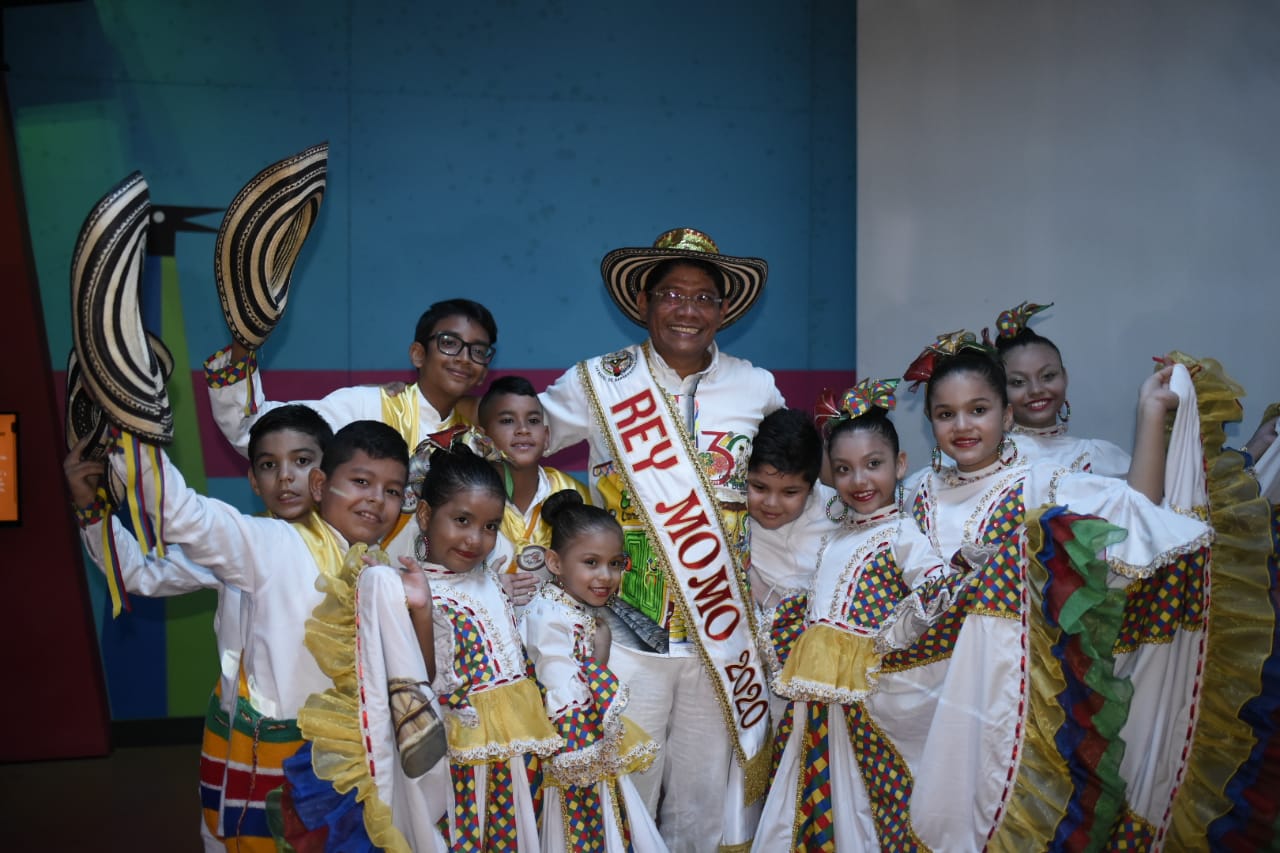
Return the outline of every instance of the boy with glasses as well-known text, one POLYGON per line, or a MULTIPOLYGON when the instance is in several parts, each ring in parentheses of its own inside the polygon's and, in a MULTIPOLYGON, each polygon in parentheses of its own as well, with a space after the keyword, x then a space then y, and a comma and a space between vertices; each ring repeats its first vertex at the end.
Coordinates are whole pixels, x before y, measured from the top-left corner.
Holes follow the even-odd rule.
MULTIPOLYGON (((467 424, 469 419, 457 410, 459 401, 486 379, 489 365, 496 353, 497 327, 490 310, 473 300, 457 298, 434 303, 419 319, 409 353, 418 380, 399 391, 374 385, 339 388, 318 401, 306 401, 336 429, 357 420, 380 420, 397 429, 410 448, 417 448, 429 436, 467 424)), ((205 362, 212 414, 224 436, 242 454, 247 444, 249 428, 259 416, 282 403, 266 401, 255 353, 236 342, 215 354, 205 362)), ((408 524, 416 507, 416 490, 410 489, 398 524, 386 542, 386 550, 394 557, 414 554, 416 525, 408 524)), ((425 469, 414 453, 410 476, 419 480, 425 469)))

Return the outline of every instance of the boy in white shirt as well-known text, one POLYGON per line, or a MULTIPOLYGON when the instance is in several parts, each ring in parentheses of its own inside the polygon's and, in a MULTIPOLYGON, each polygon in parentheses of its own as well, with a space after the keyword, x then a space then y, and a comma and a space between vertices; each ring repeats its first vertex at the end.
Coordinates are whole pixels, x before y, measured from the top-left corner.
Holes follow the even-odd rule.
MULTIPOLYGON (((337 429, 357 420, 380 420, 396 429, 413 453, 427 437, 467 424, 468 420, 461 410, 469 393, 483 382, 496 352, 497 325, 486 307, 472 300, 459 298, 436 302, 419 318, 408 354, 417 374, 417 381, 396 392, 375 385, 339 388, 318 401, 305 401, 337 429)), ((259 416, 282 403, 266 401, 255 354, 238 341, 209 357, 205 364, 212 414, 225 438, 243 454, 250 427, 259 416)), ((385 549, 394 557, 413 555, 417 529, 412 520, 417 497, 410 492, 385 549)))
MULTIPOLYGON (((817 481, 824 451, 823 442, 808 413, 794 409, 779 409, 764 417, 752 445, 747 474, 747 503, 751 524, 749 577, 753 596, 765 613, 764 625, 783 596, 807 590, 816 567, 818 551, 823 538, 838 527, 828 516, 828 506, 840 500, 834 489, 817 481)), ((832 515, 839 517, 839 507, 832 515)))
MULTIPOLYGON (((166 540, 182 545, 187 558, 207 568, 222 582, 245 593, 243 670, 249 698, 239 701, 234 719, 226 798, 245 801, 239 828, 252 823, 255 837, 238 839, 239 850, 264 852, 277 850, 267 826, 267 795, 284 784, 283 763, 303 746, 297 716, 310 695, 324 693, 334 682, 321 668, 306 640, 309 619, 325 597, 324 587, 343 570, 344 561, 374 552, 399 516, 408 480, 408 450, 399 433, 384 423, 362 419, 340 429, 325 448, 322 465, 309 471, 308 487, 318 510, 293 523, 244 515, 231 506, 188 489, 176 467, 162 457, 162 491, 156 491, 153 471, 139 471, 149 513, 162 512, 166 540), (236 734, 249 736, 240 740, 249 750, 238 755, 236 734)), ((393 571, 365 571, 372 578, 386 578, 370 593, 378 596, 377 629, 396 641, 384 643, 383 651, 400 650, 382 661, 389 678, 387 690, 368 697, 369 704, 386 710, 398 682, 430 697, 430 668, 434 661, 429 590, 420 571, 393 571)), ((415 850, 444 849, 426 809, 405 808, 406 803, 431 801, 425 776, 409 775, 411 743, 405 741, 400 758, 378 755, 377 796, 392 808, 396 828, 415 850)), ((111 455, 112 475, 124 478, 124 464, 119 454, 111 455)))
MULTIPOLYGON (((203 589, 216 589, 218 598, 214 623, 221 672, 207 711, 201 751, 200 796, 204 818, 200 829, 206 850, 224 850, 223 837, 237 834, 239 810, 228 816, 224 811, 231 718, 235 713, 239 688, 240 659, 245 644, 241 613, 248 606, 237 587, 225 585, 211 570, 189 559, 179 545, 170 545, 163 557, 142 551, 137 541, 114 516, 110 516, 117 560, 126 591, 133 594, 151 597, 175 596, 203 589)), ((300 404, 274 408, 255 423, 250 431, 248 479, 255 494, 262 499, 270 517, 296 522, 310 514, 315 507, 308 485, 309 471, 320 463, 324 445, 333 437, 331 428, 314 410, 300 404)), ((81 530, 81 538, 93 562, 104 572, 108 571, 104 553, 105 508, 97 504, 97 492, 104 469, 103 459, 81 459, 89 438, 77 443, 63 464, 81 530)))
POLYGON ((516 576, 508 590, 516 605, 528 604, 538 582, 549 580, 549 574, 545 566, 545 552, 550 543, 551 529, 541 518, 541 505, 551 494, 566 489, 576 490, 587 504, 591 503, 589 491, 583 484, 561 471, 540 464, 549 442, 549 432, 542 406, 533 385, 523 376, 504 376, 495 380, 478 404, 478 424, 507 459, 494 463, 504 480, 508 492, 501 533, 514 547, 516 567, 524 573, 516 576))

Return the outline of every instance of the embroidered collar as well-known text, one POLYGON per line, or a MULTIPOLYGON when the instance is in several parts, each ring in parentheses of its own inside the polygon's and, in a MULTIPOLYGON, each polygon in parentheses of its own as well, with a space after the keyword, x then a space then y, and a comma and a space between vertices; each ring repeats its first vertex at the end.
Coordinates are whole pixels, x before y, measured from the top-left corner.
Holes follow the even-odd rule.
POLYGON ((956 466, 946 466, 938 474, 945 486, 953 488, 986 479, 1004 470, 1021 464, 1015 445, 1015 453, 999 457, 987 466, 973 472, 960 472, 956 466))
POLYGON ((455 579, 463 578, 482 570, 482 566, 478 566, 467 572, 458 573, 450 570, 438 563, 426 562, 419 563, 423 571, 430 578, 455 579))
POLYGON ((540 594, 551 600, 573 608, 586 615, 590 615, 587 611, 586 605, 574 598, 557 583, 550 581, 541 585, 540 594))
POLYGON ((869 514, 863 514, 851 511, 845 524, 854 530, 863 531, 886 522, 894 520, 900 515, 900 508, 894 504, 869 514))
POLYGON ((1067 435, 1068 429, 1068 424, 1064 423, 1059 423, 1051 426, 1039 428, 1027 427, 1015 424, 1011 430, 1013 434, 1047 438, 1052 438, 1061 437, 1067 435))

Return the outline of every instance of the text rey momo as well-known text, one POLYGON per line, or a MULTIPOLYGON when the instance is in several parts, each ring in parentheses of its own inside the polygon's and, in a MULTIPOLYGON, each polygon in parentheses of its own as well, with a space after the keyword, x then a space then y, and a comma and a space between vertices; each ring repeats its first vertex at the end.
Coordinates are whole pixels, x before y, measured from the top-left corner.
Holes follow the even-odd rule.
MULTIPOLYGON (((685 590, 685 599, 707 654, 721 668, 740 727, 745 730, 769 718, 759 660, 749 631, 743 623, 743 604, 727 545, 700 491, 691 487, 683 497, 653 501, 655 528, 666 541, 664 550, 675 563, 671 568, 685 590)), ((680 461, 653 390, 646 389, 610 407, 613 424, 632 473, 633 486, 642 491, 654 471, 672 468, 680 461)))

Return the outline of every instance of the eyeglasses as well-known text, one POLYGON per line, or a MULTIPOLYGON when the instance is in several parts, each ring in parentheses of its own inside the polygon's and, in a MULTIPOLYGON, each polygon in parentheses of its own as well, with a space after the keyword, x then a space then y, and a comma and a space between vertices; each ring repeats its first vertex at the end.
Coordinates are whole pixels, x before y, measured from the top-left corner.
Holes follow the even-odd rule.
POLYGON ((708 311, 718 308, 723 303, 723 298, 704 292, 688 295, 675 290, 660 290, 651 292, 650 298, 658 301, 664 306, 673 309, 683 304, 688 304, 699 310, 708 311))
POLYGON ((466 347, 469 357, 473 362, 486 365, 490 363, 496 354, 496 347, 487 343, 477 342, 466 342, 457 335, 446 332, 439 332, 427 337, 427 340, 435 339, 436 349, 443 355, 456 357, 466 347))

